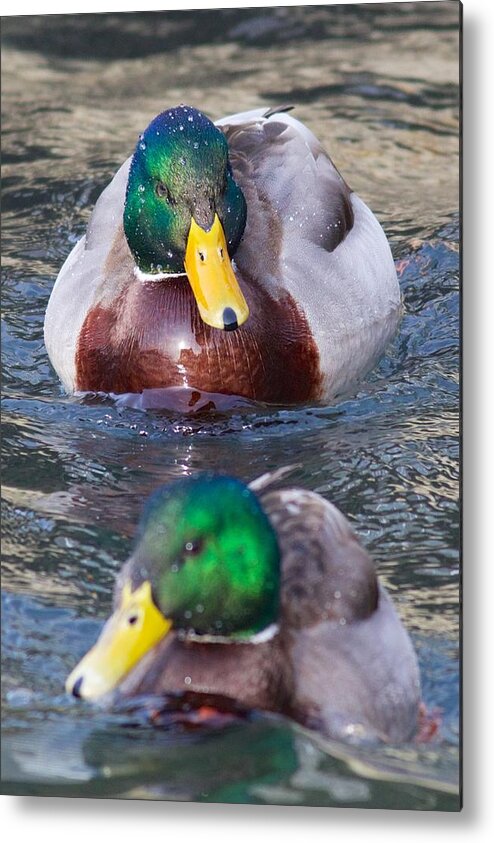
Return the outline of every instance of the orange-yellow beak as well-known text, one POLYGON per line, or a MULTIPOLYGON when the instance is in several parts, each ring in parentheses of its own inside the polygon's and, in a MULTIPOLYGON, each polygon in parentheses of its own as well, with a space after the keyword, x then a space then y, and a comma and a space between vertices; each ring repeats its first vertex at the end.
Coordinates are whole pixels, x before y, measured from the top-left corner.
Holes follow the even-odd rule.
POLYGON ((210 326, 224 330, 234 330, 245 322, 249 314, 249 309, 234 273, 228 254, 225 233, 216 213, 210 231, 203 230, 192 217, 184 263, 189 282, 191 286, 203 321, 210 326))
POLYGON ((133 592, 128 582, 124 586, 120 605, 105 625, 97 642, 73 670, 66 681, 66 690, 75 696, 87 699, 96 699, 116 687, 126 674, 139 662, 142 657, 167 635, 172 625, 171 621, 165 618, 153 602, 150 582, 146 581, 133 592))

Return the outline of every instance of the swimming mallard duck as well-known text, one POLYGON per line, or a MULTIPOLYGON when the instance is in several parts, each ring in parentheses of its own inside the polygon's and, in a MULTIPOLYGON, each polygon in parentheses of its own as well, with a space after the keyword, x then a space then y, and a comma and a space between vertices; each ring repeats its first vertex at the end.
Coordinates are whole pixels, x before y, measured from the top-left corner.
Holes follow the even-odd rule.
POLYGON ((120 395, 168 387, 193 387, 204 392, 237 395, 256 400, 287 403, 333 398, 344 393, 373 366, 396 329, 401 311, 399 286, 390 249, 383 230, 368 207, 349 188, 311 131, 283 110, 253 110, 214 122, 192 107, 182 105, 159 114, 140 137, 132 158, 125 162, 97 201, 85 236, 75 246, 61 270, 50 297, 45 320, 45 342, 51 361, 67 391, 101 391, 120 395))
POLYGON ((230 477, 207 474, 179 480, 161 488, 150 498, 142 518, 134 550, 117 579, 114 597, 114 612, 94 646, 68 677, 66 689, 77 697, 115 701, 115 687, 118 699, 182 692, 215 695, 232 699, 246 707, 281 712, 334 738, 363 737, 399 741, 410 739, 417 731, 420 694, 418 667, 412 644, 376 574, 372 562, 341 513, 318 494, 296 488, 275 490, 269 474, 248 486, 230 477))

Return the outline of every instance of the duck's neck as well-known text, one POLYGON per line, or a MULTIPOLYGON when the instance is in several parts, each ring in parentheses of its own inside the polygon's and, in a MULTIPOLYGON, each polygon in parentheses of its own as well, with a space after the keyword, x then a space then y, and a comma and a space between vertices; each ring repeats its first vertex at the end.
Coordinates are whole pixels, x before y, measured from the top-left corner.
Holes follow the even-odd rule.
POLYGON ((177 632, 178 638, 184 641, 202 644, 250 645, 254 645, 263 644, 275 638, 279 632, 279 624, 273 622, 262 630, 250 636, 228 636, 201 634, 196 633, 193 631, 188 631, 183 633, 177 632))
POLYGON ((142 282, 157 282, 169 279, 182 278, 186 278, 186 273, 184 272, 168 273, 170 272, 147 273, 141 270, 136 264, 134 267, 134 273, 137 279, 142 282))

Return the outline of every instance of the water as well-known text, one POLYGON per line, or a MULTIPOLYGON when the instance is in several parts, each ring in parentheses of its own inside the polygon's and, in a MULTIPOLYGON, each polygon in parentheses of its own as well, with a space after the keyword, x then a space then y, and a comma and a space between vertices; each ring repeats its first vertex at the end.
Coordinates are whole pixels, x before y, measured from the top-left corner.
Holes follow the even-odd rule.
POLYGON ((458 702, 459 615, 458 504, 458 7, 453 3, 320 7, 3 19, 3 479, 2 674, 4 790, 26 792, 288 804, 392 807, 453 810, 457 808, 459 723, 458 702), (406 307, 400 331, 383 360, 353 397, 336 406, 234 408, 216 416, 146 413, 101 401, 65 397, 48 362, 41 331, 50 290, 63 260, 84 231, 95 200, 156 112, 183 101, 201 108, 212 117, 264 104, 295 103, 297 115, 323 140, 345 177, 383 222, 395 256, 406 307), (420 661, 425 703, 440 714, 439 736, 428 744, 372 749, 332 745, 280 718, 261 715, 206 734, 149 727, 136 712, 105 713, 67 698, 62 687, 67 673, 95 639, 110 606, 114 576, 127 553, 143 499, 157 484, 200 469, 219 468, 247 479, 296 460, 293 482, 324 494, 348 516, 371 553, 414 639, 420 661))

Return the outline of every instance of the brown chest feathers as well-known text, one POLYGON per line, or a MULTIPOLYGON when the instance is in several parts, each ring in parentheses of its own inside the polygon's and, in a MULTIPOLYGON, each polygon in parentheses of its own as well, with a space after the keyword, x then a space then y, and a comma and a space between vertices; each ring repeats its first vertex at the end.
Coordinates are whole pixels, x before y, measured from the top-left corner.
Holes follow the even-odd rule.
POLYGON ((290 295, 275 300, 253 280, 244 278, 241 284, 251 312, 247 322, 234 332, 227 332, 209 327, 201 319, 187 279, 183 276, 162 281, 144 283, 133 277, 108 306, 105 301, 92 307, 83 323, 76 351, 76 388, 81 391, 98 391, 118 393, 138 393, 145 389, 186 386, 213 393, 237 395, 255 400, 273 402, 300 402, 319 398, 320 388, 319 354, 305 317, 290 295))

